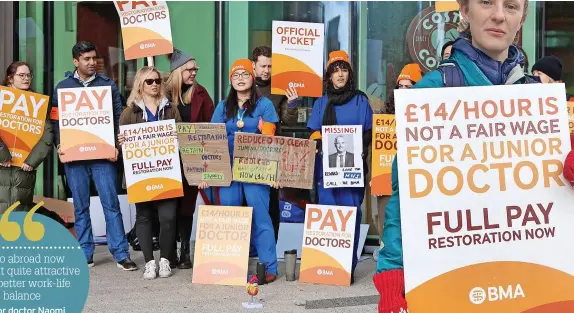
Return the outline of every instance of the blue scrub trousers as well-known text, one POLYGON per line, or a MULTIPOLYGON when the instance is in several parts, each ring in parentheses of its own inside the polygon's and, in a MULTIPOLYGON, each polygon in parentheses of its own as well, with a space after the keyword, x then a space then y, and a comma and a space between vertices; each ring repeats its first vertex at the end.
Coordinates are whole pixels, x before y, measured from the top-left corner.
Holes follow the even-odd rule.
POLYGON ((251 246, 255 247, 260 261, 267 266, 267 273, 277 275, 277 258, 275 236, 272 222, 269 213, 270 187, 259 184, 242 183, 233 181, 229 187, 220 187, 219 192, 220 204, 223 206, 241 206, 245 195, 248 206, 253 207, 251 234, 251 246))
POLYGON ((322 154, 317 154, 315 166, 315 177, 317 177, 317 182, 318 204, 323 205, 329 205, 357 207, 357 212, 355 228, 353 250, 352 269, 351 273, 354 274, 355 269, 358 262, 357 252, 359 244, 360 232, 360 228, 362 217, 362 212, 361 207, 364 197, 365 188, 361 187, 329 188, 324 188, 323 179, 322 154))

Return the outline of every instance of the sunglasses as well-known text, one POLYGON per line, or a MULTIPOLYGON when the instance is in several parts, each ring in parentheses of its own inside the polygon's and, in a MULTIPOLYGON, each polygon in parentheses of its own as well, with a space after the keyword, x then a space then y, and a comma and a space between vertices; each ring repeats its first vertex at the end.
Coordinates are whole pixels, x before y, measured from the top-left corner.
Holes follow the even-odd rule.
POLYGON ((156 78, 158 79, 146 79, 144 80, 147 85, 151 85, 155 82, 158 85, 160 85, 162 81, 161 78, 156 78))

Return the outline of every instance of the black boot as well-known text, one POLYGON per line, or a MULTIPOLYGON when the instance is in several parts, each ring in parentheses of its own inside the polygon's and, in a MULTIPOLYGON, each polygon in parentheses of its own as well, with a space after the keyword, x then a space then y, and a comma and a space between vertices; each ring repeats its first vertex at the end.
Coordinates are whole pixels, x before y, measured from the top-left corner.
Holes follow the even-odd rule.
POLYGON ((179 262, 178 268, 181 269, 191 269, 192 267, 192 263, 190 257, 190 242, 188 239, 187 241, 183 241, 181 242, 181 246, 179 262))

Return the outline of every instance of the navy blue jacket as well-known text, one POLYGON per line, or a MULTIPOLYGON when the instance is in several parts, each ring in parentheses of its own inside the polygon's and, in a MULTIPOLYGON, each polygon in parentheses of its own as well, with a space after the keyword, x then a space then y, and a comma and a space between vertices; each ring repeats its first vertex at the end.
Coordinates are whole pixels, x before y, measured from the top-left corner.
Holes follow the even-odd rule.
MULTIPOLYGON (((106 76, 96 73, 95 79, 89 83, 88 87, 97 87, 110 86, 112 92, 114 127, 114 134, 117 134, 119 130, 119 122, 120 116, 123 110, 123 105, 121 96, 117 87, 113 80, 106 76)), ((58 109, 58 89, 63 88, 84 88, 84 85, 76 78, 74 78, 74 72, 66 72, 66 78, 58 83, 55 88, 51 98, 52 110, 55 113, 58 109)), ((59 122, 57 118, 53 118, 52 123, 54 131, 54 142, 57 147, 60 143, 60 135, 59 122)))

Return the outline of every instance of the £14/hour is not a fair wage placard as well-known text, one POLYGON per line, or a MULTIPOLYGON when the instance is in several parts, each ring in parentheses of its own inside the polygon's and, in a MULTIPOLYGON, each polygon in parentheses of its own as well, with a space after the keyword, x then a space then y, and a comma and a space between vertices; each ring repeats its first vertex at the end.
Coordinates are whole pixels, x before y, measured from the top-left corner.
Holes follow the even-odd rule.
POLYGON ((54 220, 39 214, 34 214, 41 202, 29 212, 12 212, 20 204, 16 202, 0 218, 0 313, 20 312, 27 313, 59 313, 82 312, 87 298, 89 286, 89 275, 86 259, 82 250, 77 241, 69 231, 54 220))

